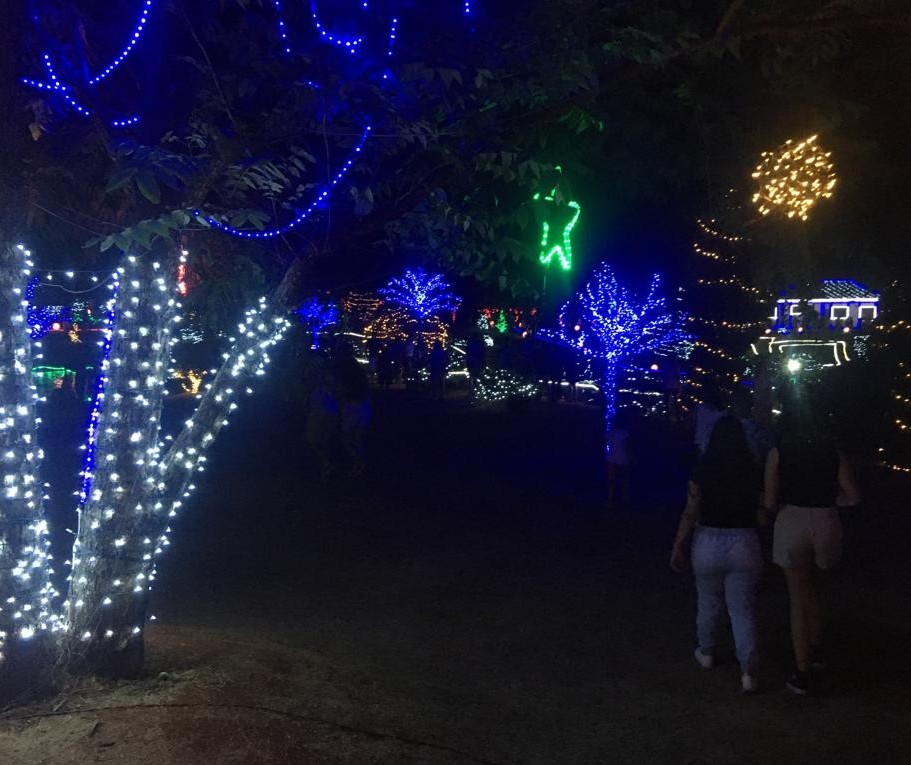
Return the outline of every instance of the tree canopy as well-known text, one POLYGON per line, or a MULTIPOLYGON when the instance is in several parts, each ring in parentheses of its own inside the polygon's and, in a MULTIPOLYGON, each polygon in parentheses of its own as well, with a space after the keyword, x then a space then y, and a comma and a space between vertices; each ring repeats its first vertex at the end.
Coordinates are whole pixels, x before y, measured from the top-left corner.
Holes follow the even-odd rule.
MULTIPOLYGON (((330 285, 379 282, 404 264, 432 260, 495 289, 526 296, 537 290, 535 192, 556 187, 557 201, 582 193, 596 201, 602 222, 589 221, 590 263, 598 261, 602 230, 630 225, 679 230, 699 214, 721 213, 725 193, 747 200, 749 172, 759 152, 795 135, 822 131, 840 159, 843 201, 810 224, 820 255, 849 263, 874 250, 884 260, 898 251, 897 236, 883 237, 882 222, 896 211, 892 158, 876 151, 910 119, 905 108, 871 132, 871 119, 910 64, 899 35, 911 26, 911 14, 899 0, 851 0, 844 2, 699 3, 581 0, 530 2, 521 14, 500 0, 475 3, 469 17, 455 0, 429 8, 391 0, 358 15, 359 3, 336 3, 319 19, 325 28, 365 38, 356 55, 320 36, 306 3, 288 3, 280 28, 273 3, 262 0, 177 0, 152 6, 141 38, 125 61, 96 86, 85 84, 121 46, 144 6, 87 1, 12 10, 3 33, 3 99, 7 139, 0 190, 4 232, 29 240, 44 258, 56 263, 97 262, 178 239, 192 249, 207 277, 197 299, 236 305, 250 291, 279 278, 291 264, 309 269, 310 279, 330 285), (350 172, 304 224, 268 240, 239 241, 207 225, 205 216, 251 232, 282 226, 310 205, 349 158, 368 124, 373 129, 350 172), (59 93, 27 87, 20 78, 47 81, 45 53, 91 117, 80 114, 59 93), (138 123, 121 129, 109 123, 136 115, 138 123)), ((782 234, 769 226, 758 238, 770 254, 782 234)), ((768 281, 778 273, 772 256, 761 264, 768 281)), ((751 223, 752 211, 740 204, 740 223, 751 223)))

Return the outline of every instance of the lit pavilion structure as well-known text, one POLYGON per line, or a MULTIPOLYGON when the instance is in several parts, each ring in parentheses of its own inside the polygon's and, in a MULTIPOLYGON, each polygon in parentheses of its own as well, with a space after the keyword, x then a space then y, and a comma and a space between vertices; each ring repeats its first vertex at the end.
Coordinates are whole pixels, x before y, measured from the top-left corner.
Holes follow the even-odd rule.
POLYGON ((865 358, 871 333, 880 315, 880 295, 852 279, 827 279, 819 283, 815 297, 779 297, 769 318, 771 324, 760 339, 751 346, 757 356, 779 354, 791 371, 805 367, 830 367, 839 366, 857 357, 865 358))

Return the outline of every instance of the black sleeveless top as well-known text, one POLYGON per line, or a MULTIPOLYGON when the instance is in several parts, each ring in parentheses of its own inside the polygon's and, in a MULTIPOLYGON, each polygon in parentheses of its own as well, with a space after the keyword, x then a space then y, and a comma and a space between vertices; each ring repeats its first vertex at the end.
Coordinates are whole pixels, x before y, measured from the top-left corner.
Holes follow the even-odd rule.
POLYGON ((780 505, 792 505, 800 507, 835 507, 838 490, 838 477, 839 455, 834 441, 824 438, 791 438, 783 441, 779 448, 779 475, 780 479, 779 500, 780 505))
POLYGON ((699 525, 716 528, 751 528, 756 525, 759 491, 758 473, 754 470, 743 476, 719 477, 709 475, 701 466, 693 476, 692 480, 700 487, 701 501, 699 525))

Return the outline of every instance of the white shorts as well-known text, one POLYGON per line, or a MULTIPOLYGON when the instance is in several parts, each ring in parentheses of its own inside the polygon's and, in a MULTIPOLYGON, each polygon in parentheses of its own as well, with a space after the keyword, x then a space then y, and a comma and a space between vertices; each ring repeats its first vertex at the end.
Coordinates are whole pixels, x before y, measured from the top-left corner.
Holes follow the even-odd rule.
POLYGON ((776 564, 784 568, 796 567, 808 562, 812 562, 821 569, 830 569, 840 560, 842 553, 842 525, 837 511, 833 508, 813 508, 784 505, 778 514, 774 525, 773 559, 776 564))

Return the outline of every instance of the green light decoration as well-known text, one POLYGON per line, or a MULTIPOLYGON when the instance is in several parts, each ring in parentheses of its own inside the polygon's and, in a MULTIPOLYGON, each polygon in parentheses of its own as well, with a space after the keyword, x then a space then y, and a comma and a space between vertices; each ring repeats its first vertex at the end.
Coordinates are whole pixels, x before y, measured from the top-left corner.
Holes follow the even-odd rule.
POLYGON ((506 315, 504 310, 500 310, 496 326, 497 329, 501 334, 506 332, 508 328, 508 324, 506 315))
POLYGON ((76 371, 63 366, 34 366, 31 372, 37 384, 51 387, 56 380, 76 375, 76 371))
MULTIPOLYGON (((562 242, 551 243, 551 230, 557 226, 552 226, 550 221, 546 220, 542 223, 542 237, 539 261, 545 268, 549 267, 552 261, 556 258, 564 271, 571 271, 573 258, 572 233, 578 222, 581 215, 581 207, 578 202, 571 200, 566 204, 573 212, 572 216, 563 228, 562 233, 562 242)), ((543 197, 543 202, 556 202, 556 186, 548 195, 543 197)), ((533 198, 534 202, 542 199, 541 193, 536 193, 533 198)))

